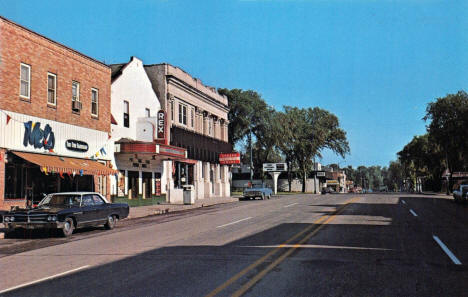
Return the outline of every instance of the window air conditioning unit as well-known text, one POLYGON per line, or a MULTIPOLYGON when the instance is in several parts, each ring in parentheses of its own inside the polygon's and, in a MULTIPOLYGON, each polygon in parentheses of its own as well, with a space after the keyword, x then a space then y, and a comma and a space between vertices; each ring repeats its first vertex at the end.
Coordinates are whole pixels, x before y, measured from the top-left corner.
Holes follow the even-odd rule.
POLYGON ((82 108, 82 103, 79 101, 72 101, 72 110, 75 111, 80 111, 82 108))

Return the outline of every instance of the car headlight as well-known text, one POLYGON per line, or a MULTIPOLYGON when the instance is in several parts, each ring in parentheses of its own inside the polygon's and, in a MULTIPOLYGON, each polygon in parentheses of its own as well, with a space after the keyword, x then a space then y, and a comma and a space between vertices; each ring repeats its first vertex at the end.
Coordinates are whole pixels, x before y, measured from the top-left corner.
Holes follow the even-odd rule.
POLYGON ((51 215, 47 217, 47 220, 50 221, 56 221, 57 220, 57 216, 55 215, 51 215))
POLYGON ((4 221, 7 222, 11 221, 10 220, 10 218, 6 216, 5 218, 4 216, 4 221))
POLYGON ((3 219, 5 219, 5 222, 14 222, 15 219, 14 216, 7 216, 3 219))

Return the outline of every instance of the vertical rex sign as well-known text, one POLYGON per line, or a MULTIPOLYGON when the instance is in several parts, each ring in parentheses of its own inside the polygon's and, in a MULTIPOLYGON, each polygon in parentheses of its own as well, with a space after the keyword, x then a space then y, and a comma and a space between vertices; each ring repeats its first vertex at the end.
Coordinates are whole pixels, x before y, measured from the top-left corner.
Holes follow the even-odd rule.
POLYGON ((157 138, 158 140, 162 140, 167 144, 165 140, 166 140, 166 128, 167 130, 166 123, 166 114, 164 110, 159 110, 157 114, 157 138))

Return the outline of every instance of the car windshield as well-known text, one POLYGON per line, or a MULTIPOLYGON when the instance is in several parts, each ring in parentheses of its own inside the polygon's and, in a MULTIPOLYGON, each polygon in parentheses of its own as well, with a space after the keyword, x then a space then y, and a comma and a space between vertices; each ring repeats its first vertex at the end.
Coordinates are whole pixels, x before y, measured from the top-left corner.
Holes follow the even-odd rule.
POLYGON ((81 198, 80 195, 49 195, 43 199, 38 206, 40 207, 63 206, 79 206, 81 198))

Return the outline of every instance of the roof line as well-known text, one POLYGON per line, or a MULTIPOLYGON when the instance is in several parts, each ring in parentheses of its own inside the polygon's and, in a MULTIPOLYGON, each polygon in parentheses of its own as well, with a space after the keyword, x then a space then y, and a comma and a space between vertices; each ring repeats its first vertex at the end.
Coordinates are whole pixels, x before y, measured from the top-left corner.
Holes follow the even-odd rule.
POLYGON ((83 57, 99 64, 107 68, 111 68, 108 65, 91 57, 84 54, 74 49, 54 40, 36 32, 19 24, 0 15, 0 19, 4 20, 4 21, 20 28, 31 33, 43 38, 55 44, 73 52, 83 57))

